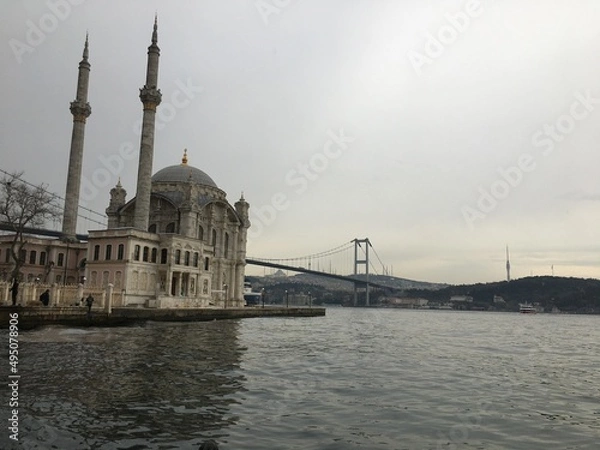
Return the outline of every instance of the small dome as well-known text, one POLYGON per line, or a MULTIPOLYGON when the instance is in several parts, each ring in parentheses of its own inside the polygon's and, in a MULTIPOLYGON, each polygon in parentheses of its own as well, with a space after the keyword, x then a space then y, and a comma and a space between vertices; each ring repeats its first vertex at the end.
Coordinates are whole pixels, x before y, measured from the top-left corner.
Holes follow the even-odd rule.
POLYGON ((152 178, 152 182, 187 182, 191 181, 198 184, 209 186, 217 188, 216 183, 204 172, 194 167, 188 165, 187 150, 185 148, 181 165, 175 165, 167 167, 157 172, 152 178))

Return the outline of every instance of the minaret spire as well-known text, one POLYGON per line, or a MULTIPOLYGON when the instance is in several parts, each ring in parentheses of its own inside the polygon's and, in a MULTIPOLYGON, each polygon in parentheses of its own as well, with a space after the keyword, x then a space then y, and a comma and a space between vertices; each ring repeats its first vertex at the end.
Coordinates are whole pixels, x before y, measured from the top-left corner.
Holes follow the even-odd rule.
POLYGON ((157 24, 157 16, 155 15, 151 44, 148 48, 146 83, 140 91, 140 99, 143 104, 143 114, 139 160, 134 222, 134 227, 146 231, 148 230, 151 186, 152 165, 153 161, 156 108, 161 102, 161 93, 157 86, 160 50, 157 44, 158 39, 157 24))
POLYGON ((157 29, 158 28, 157 23, 157 13, 155 13, 155 17, 153 29, 152 39, 152 43, 153 45, 157 45, 158 38, 158 34, 157 29))
POLYGON ((507 279, 508 283, 511 279, 510 276, 510 267, 509 254, 509 250, 507 245, 506 247, 506 263, 507 279))
POLYGON ((66 190, 64 211, 62 227, 62 240, 76 240, 76 231, 82 167, 85 127, 87 117, 91 114, 91 107, 87 101, 88 97, 90 65, 88 61, 89 54, 88 43, 88 35, 86 32, 86 38, 83 53, 83 58, 79 64, 79 70, 76 97, 74 101, 70 103, 70 110, 73 116, 73 124, 66 190))

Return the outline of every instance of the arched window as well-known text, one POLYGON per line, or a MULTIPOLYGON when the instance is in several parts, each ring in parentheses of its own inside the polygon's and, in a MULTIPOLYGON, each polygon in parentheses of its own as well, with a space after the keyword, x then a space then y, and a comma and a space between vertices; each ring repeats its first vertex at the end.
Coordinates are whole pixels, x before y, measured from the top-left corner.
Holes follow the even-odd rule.
POLYGON ((110 260, 112 256, 112 246, 111 244, 107 244, 106 246, 105 253, 105 258, 106 260, 110 260))
POLYGON ((157 231, 157 225, 155 224, 151 224, 149 227, 148 231, 151 233, 156 233, 157 231))
POLYGON ((175 264, 180 264, 181 256, 181 250, 177 249, 175 252, 175 264))
POLYGON ((167 234, 168 233, 175 233, 175 224, 176 223, 172 222, 167 225, 165 230, 167 234))
POLYGON ((149 248, 148 246, 144 246, 143 249, 143 260, 144 262, 148 262, 149 260, 149 248))
MULTIPOLYGON (((41 253, 40 251, 40 256, 39 265, 45 265, 46 263, 46 252, 42 251, 41 253)), ((5 262, 8 262, 8 257, 10 256, 8 252, 7 253, 7 261, 5 262)))
POLYGON ((198 252, 194 252, 193 261, 193 265, 194 267, 198 267, 199 261, 199 254, 198 252))
POLYGON ((152 263, 156 263, 157 261, 157 248, 152 248, 151 255, 151 261, 152 263))
POLYGON ((229 234, 227 233, 225 233, 224 252, 224 256, 225 258, 229 257, 229 234))
POLYGON ((161 252, 161 259, 160 263, 163 264, 167 264, 168 254, 168 250, 166 249, 162 249, 161 252))
POLYGON ((118 250, 117 259, 119 260, 123 260, 124 256, 124 244, 119 244, 118 246, 118 250))
POLYGON ((204 239, 204 230, 202 226, 200 225, 198 229, 198 239, 201 241, 205 240, 204 239))
POLYGON ((216 230, 213 229, 212 232, 211 246, 215 246, 217 241, 217 234, 216 230))
POLYGON ((30 250, 29 264, 36 264, 37 251, 33 250, 31 252, 30 250))
POLYGON ((140 259, 140 249, 141 249, 140 245, 135 245, 134 250, 134 258, 132 258, 136 261, 139 261, 140 259))
POLYGON ((209 270, 210 265, 209 258, 207 257, 205 257, 204 264, 204 270, 207 271, 209 270))
POLYGON ((190 262, 190 252, 188 251, 185 252, 184 260, 184 264, 187 266, 189 266, 190 262))
POLYGON ((100 246, 99 245, 95 245, 94 247, 94 251, 93 260, 95 260, 95 261, 99 259, 100 250, 100 246))

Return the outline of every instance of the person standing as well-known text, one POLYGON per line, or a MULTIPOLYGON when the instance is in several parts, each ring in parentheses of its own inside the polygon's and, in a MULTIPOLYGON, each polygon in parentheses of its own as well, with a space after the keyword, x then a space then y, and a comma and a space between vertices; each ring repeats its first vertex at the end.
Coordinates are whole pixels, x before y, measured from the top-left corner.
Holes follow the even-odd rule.
POLYGON ((17 278, 14 278, 13 281, 12 287, 10 288, 12 299, 12 306, 16 306, 17 299, 19 288, 19 283, 17 278))
POLYGON ((92 297, 91 292, 86 299, 86 303, 88 310, 87 314, 88 318, 91 318, 91 310, 94 300, 93 295, 92 297))
POLYGON ((40 296, 40 300, 44 306, 48 306, 49 305, 50 297, 50 292, 48 288, 47 290, 43 292, 40 296))

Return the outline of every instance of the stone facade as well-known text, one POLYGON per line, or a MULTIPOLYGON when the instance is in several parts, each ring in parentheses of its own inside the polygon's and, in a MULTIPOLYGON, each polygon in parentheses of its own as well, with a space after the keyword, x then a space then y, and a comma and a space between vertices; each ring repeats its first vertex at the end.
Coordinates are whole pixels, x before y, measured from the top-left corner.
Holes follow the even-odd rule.
MULTIPOLYGON (((73 285, 82 281, 85 274, 85 268, 87 249, 87 244, 79 242, 66 242, 61 240, 39 237, 27 237, 27 243, 22 252, 21 257, 24 263, 21 269, 22 277, 21 282, 33 282, 52 283, 73 285)), ((10 254, 10 247, 14 236, 6 235, 0 237, 0 281, 9 281, 14 264, 10 254)))

